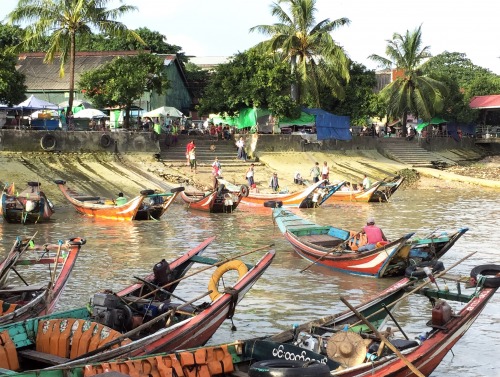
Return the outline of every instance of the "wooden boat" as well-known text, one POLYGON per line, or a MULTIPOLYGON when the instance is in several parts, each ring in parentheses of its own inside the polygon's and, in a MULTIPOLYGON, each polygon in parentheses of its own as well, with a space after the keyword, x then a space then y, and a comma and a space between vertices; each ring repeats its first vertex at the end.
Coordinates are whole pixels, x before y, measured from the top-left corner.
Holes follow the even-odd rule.
POLYGON ((364 190, 360 189, 354 190, 339 190, 329 197, 328 202, 330 203, 338 201, 361 202, 387 202, 389 199, 400 186, 404 180, 404 177, 397 176, 390 179, 386 179, 379 181, 373 183, 369 190, 364 190))
POLYGON ((310 208, 317 207, 324 203, 340 189, 345 183, 345 181, 334 184, 327 184, 327 180, 322 180, 309 186, 303 190, 295 193, 288 194, 282 194, 250 193, 241 199, 241 204, 249 206, 257 206, 262 207, 266 201, 280 201, 284 207, 289 207, 310 208))
POLYGON ((54 212, 54 206, 46 196, 40 189, 41 185, 40 182, 30 182, 24 190, 17 194, 15 192, 14 183, 4 188, 0 202, 0 209, 5 220, 10 223, 36 223, 48 221, 54 212))
MULTIPOLYGON (((136 356, 204 345, 224 321, 234 315, 235 308, 246 293, 271 264, 275 254, 272 249, 253 265, 235 259, 250 252, 222 261, 199 256, 215 238, 211 238, 169 264, 164 259, 154 266, 153 273, 143 278, 137 278, 138 282, 115 294, 107 290, 95 294, 89 306, 27 320, 0 327, 0 333, 8 345, 8 339, 15 339, 15 349, 3 346, 3 353, 16 354, 19 365, 14 365, 15 360, 8 357, 8 365, 2 364, 0 368, 15 370, 33 368, 34 361, 45 367, 51 365, 69 366, 107 360, 125 356, 136 356), (208 292, 202 287, 202 294, 187 301, 174 293, 180 281, 213 267, 217 267, 210 280, 208 292), (185 275, 194 263, 207 264, 205 268, 189 275, 185 275), (238 273, 238 278, 232 287, 227 286, 231 277, 225 272, 238 273), (208 296, 209 300, 198 304, 194 303, 208 296), (222 281, 226 285, 223 290, 219 285, 222 281), (172 298, 179 300, 175 303, 172 298)), ((196 293, 196 286, 189 282, 190 292, 196 293)), ((251 252, 269 248, 265 246, 251 252)))
POLYGON ((88 196, 79 194, 75 191, 68 188, 65 181, 61 180, 56 180, 55 182, 68 201, 72 204, 76 211, 84 215, 93 217, 116 220, 123 220, 127 221, 134 220, 142 220, 159 219, 169 207, 179 193, 184 189, 183 187, 173 188, 170 193, 158 193, 153 190, 144 190, 139 193, 141 194, 122 205, 115 205, 113 200, 108 199, 97 196, 88 196))
POLYGON ((286 239, 290 242, 295 251, 302 257, 324 267, 349 273, 376 277, 403 276, 409 266, 417 266, 422 262, 436 261, 444 255, 469 228, 462 228, 454 232, 437 232, 423 238, 411 239, 413 233, 408 234, 391 243, 382 244, 374 250, 357 252, 358 248, 366 243, 366 238, 357 232, 342 229, 331 226, 323 226, 312 222, 290 211, 279 206, 279 202, 270 205, 273 209, 273 219, 286 239))
POLYGON ((31 239, 22 240, 18 237, 8 255, 0 265, 0 325, 23 320, 52 312, 62 292, 74 266, 81 247, 86 241, 82 238, 73 238, 65 241, 61 240, 56 244, 35 245, 31 239), (29 280, 25 272, 37 271, 31 275, 29 280), (48 266, 48 269, 38 269, 44 265, 48 266))
POLYGON ((232 213, 238 206, 243 196, 240 191, 232 191, 228 189, 221 183, 218 190, 210 192, 207 194, 200 192, 182 192, 180 195, 181 199, 187 204, 189 208, 213 213, 232 213))
MULTIPOLYGON (((476 281, 455 292, 424 288, 429 282, 422 283, 414 282, 413 290, 428 298, 433 306, 430 310, 419 302, 415 307, 430 320, 419 329, 423 334, 411 334, 400 326, 393 310, 391 310, 393 321, 401 330, 401 336, 387 328, 382 335, 370 329, 367 323, 374 327, 372 319, 364 308, 374 309, 377 305, 364 304, 353 309, 368 319, 364 321, 354 319, 359 315, 348 310, 327 323, 321 319, 275 335, 191 349, 136 358, 83 365, 72 368, 33 371, 22 375, 33 377, 88 377, 113 372, 128 375, 147 376, 213 376, 254 377, 258 376, 307 377, 322 377, 335 376, 348 377, 393 376, 398 377, 414 375, 414 371, 428 377, 479 316, 500 285, 499 277, 489 277, 485 280, 495 284, 483 284, 476 281), (451 308, 450 303, 460 303, 456 309, 451 308), (365 328, 360 328, 360 324, 366 324, 365 328), (384 343, 387 338, 390 344, 384 343)), ((485 267, 494 274, 500 272, 500 266, 488 265, 474 268, 485 271, 485 267)), ((403 298, 413 299, 411 295, 405 295, 385 306, 388 310, 403 298)))

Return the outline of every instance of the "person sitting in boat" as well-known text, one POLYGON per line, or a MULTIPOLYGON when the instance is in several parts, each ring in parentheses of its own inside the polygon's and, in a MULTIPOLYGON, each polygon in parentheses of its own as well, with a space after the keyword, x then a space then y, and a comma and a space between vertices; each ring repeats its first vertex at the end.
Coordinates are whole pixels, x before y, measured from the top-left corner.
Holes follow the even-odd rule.
POLYGON ((115 201, 115 203, 118 207, 119 206, 126 204, 128 201, 128 200, 121 191, 118 195, 118 196, 115 201))
POLYGON ((370 250, 375 249, 378 242, 387 241, 387 239, 383 232, 379 227, 375 225, 375 221, 373 217, 367 218, 367 225, 362 229, 361 233, 366 235, 367 239, 367 244, 364 245, 358 248, 358 252, 366 251, 370 250))

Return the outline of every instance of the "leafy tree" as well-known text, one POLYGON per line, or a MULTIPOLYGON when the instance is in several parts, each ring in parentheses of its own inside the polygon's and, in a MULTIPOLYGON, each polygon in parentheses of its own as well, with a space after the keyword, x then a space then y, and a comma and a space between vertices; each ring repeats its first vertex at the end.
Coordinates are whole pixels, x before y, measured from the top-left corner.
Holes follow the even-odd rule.
POLYGON ((139 40, 132 35, 127 36, 124 38, 113 38, 112 36, 105 34, 95 34, 79 43, 78 47, 80 51, 123 51, 144 50, 148 50, 153 53, 162 54, 176 54, 178 59, 186 64, 188 60, 186 56, 182 51, 182 47, 175 45, 168 44, 166 41, 166 36, 156 31, 143 27, 133 31, 139 36, 141 40, 139 40))
POLYGON ((53 61, 56 56, 60 56, 60 75, 63 76, 65 64, 69 61, 70 79, 68 106, 72 107, 74 95, 75 58, 77 47, 77 36, 84 39, 92 35, 92 28, 108 35, 120 38, 131 35, 140 40, 137 34, 128 30, 124 24, 116 21, 118 17, 137 8, 132 6, 124 5, 108 10, 107 6, 110 0, 19 0, 17 6, 8 16, 10 24, 26 22, 28 25, 25 30, 24 40, 17 48, 26 50, 31 46, 37 45, 48 37, 49 44, 44 61, 49 63, 53 61))
MULTIPOLYGON (((386 53, 387 58, 374 54, 368 57, 386 68, 395 68, 402 73, 397 79, 392 82, 381 91, 381 95, 386 101, 389 116, 402 117, 402 124, 406 125, 408 114, 413 114, 427 121, 431 119, 435 114, 441 112, 443 108, 443 99, 447 92, 447 88, 443 83, 428 76, 423 75, 421 69, 422 62, 430 57, 429 46, 422 47, 421 26, 412 32, 407 31, 405 35, 394 33, 393 39, 387 41, 386 53)), ((403 135, 406 135, 406 127, 403 127, 403 135)))
POLYGON ((16 70, 17 59, 15 55, 3 52, 0 55, 0 103, 4 103, 11 106, 20 102, 26 98, 25 94, 26 90, 25 80, 25 76, 16 70))
POLYGON ((380 110, 373 106, 377 103, 377 96, 372 89, 376 86, 376 79, 375 72, 371 70, 367 70, 365 66, 358 63, 352 62, 349 70, 350 80, 345 89, 346 96, 344 100, 340 100, 334 97, 327 91, 323 94, 323 109, 330 111, 338 115, 343 115, 350 116, 352 125, 365 125, 368 117, 377 116, 380 114, 380 110))
POLYGON ((295 103, 290 97, 288 89, 293 81, 293 78, 286 63, 276 62, 272 55, 261 55, 258 51, 251 49, 244 53, 240 53, 234 56, 231 62, 219 65, 211 76, 203 97, 200 101, 200 112, 206 114, 215 112, 227 113, 233 115, 243 108, 252 107, 260 107, 267 108, 277 115, 282 116, 298 115, 300 111, 295 103))
POLYGON ((22 38, 23 30, 19 27, 6 24, 0 23, 0 50, 4 51, 7 47, 12 47, 22 42, 22 38))
POLYGON ((332 21, 326 19, 315 24, 316 0, 279 0, 271 6, 272 15, 278 18, 279 22, 272 25, 260 25, 253 27, 249 31, 258 31, 272 38, 259 44, 257 46, 267 52, 277 53, 281 60, 291 64, 292 73, 297 74, 298 82, 292 84, 292 98, 299 104, 303 104, 304 96, 309 96, 314 99, 314 104, 317 108, 321 106, 319 91, 320 85, 324 85, 330 89, 333 95, 341 99, 344 98, 343 84, 349 80, 349 61, 342 47, 336 44, 330 33, 342 26, 351 23, 346 17, 332 21), (283 8, 279 4, 289 5, 290 14, 283 8))
POLYGON ((194 98, 201 98, 203 95, 205 87, 207 86, 210 78, 210 72, 202 69, 195 64, 189 62, 185 66, 185 72, 188 85, 188 89, 192 94, 194 98))
POLYGON ((90 98, 97 107, 117 106, 125 108, 125 122, 127 126, 130 115, 130 109, 134 102, 140 98, 145 91, 153 91, 160 94, 169 88, 169 81, 163 73, 163 60, 154 55, 144 53, 135 56, 121 57, 116 58, 110 62, 94 70, 83 74, 78 84, 80 89, 84 92, 86 97, 90 98))

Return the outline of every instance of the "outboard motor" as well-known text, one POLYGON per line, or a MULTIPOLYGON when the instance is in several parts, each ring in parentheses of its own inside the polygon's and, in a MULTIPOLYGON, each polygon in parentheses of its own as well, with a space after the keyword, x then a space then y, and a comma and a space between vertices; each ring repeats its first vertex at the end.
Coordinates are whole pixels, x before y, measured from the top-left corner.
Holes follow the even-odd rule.
POLYGON ((102 292, 94 294, 92 302, 93 302, 93 317, 95 321, 118 331, 127 331, 132 329, 132 311, 128 306, 123 304, 115 294, 105 292, 102 292))
POLYGON ((171 281, 172 281, 172 273, 168 262, 164 259, 163 259, 153 267, 153 270, 155 278, 154 280, 155 284, 159 286, 163 286, 167 284, 171 281))

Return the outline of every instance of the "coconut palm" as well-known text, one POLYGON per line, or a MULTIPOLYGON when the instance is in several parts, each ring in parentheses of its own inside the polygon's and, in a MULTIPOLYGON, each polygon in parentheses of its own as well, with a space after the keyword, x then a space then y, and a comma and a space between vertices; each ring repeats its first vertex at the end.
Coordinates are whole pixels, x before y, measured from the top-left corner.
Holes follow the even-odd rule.
POLYGON ((394 33, 393 39, 387 41, 386 53, 387 57, 383 57, 375 54, 369 56, 370 59, 378 63, 381 67, 395 69, 399 76, 382 90, 381 94, 386 101, 388 116, 402 117, 403 135, 406 135, 406 124, 409 113, 428 121, 443 109, 443 99, 447 92, 447 86, 439 81, 424 75, 419 67, 431 56, 429 46, 422 47, 422 35, 420 26, 412 32, 407 31, 405 35, 394 33))
POLYGON ((290 62, 292 71, 297 74, 298 84, 292 85, 291 96, 297 103, 302 104, 304 99, 310 98, 316 106, 320 106, 319 91, 320 84, 330 88, 333 95, 341 99, 345 96, 343 88, 349 77, 349 61, 342 47, 336 44, 330 33, 342 26, 351 23, 346 17, 331 21, 327 19, 315 24, 316 0, 277 0, 271 7, 272 15, 278 18, 279 22, 272 25, 260 25, 250 28, 251 32, 258 31, 272 38, 261 43, 256 46, 266 52, 275 53, 282 60, 290 62), (289 14, 281 5, 287 5, 289 9, 289 14))
POLYGON ((45 56, 44 62, 51 63, 56 56, 60 57, 60 76, 63 78, 65 65, 69 59, 70 80, 68 107, 72 108, 74 93, 74 88, 76 45, 77 36, 84 39, 92 35, 93 30, 118 38, 131 35, 140 40, 136 33, 129 31, 125 25, 116 21, 117 18, 130 11, 138 9, 133 6, 121 5, 113 9, 107 9, 107 5, 111 0, 19 0, 17 7, 7 16, 10 24, 19 23, 26 23, 25 35, 21 44, 17 46, 17 50, 35 45, 48 38, 49 46, 45 56))

